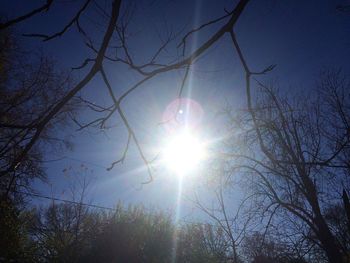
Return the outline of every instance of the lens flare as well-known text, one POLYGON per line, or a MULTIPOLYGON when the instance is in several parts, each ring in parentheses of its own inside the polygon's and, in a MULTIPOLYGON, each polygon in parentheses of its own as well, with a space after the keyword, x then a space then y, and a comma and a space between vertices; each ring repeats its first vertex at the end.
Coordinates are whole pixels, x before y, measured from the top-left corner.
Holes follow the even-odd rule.
POLYGON ((203 110, 200 104, 196 101, 192 99, 186 98, 180 98, 171 102, 166 108, 163 114, 162 118, 162 122, 167 132, 177 132, 185 127, 192 130, 198 129, 201 123, 203 115, 203 110))

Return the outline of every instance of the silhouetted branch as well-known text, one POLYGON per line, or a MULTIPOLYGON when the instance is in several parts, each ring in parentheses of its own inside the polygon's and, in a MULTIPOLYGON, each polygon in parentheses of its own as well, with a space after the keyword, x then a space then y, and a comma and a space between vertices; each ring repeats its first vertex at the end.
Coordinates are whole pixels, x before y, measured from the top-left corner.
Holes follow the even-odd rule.
POLYGON ((91 62, 94 62, 95 60, 96 59, 87 58, 89 59, 85 59, 83 63, 79 66, 75 67, 72 67, 72 70, 76 70, 81 69, 83 68, 91 62))
MULTIPOLYGON (((143 160, 147 168, 147 169, 149 176, 149 180, 145 182, 143 182, 143 184, 147 184, 153 181, 153 178, 150 163, 147 159, 139 142, 137 137, 136 137, 135 133, 120 106, 120 99, 118 100, 117 101, 116 97, 113 92, 112 88, 104 71, 101 67, 101 72, 103 79, 110 94, 115 104, 115 106, 120 116, 128 131, 129 135, 133 140, 137 148, 142 160, 143 160)), ((125 154, 129 147, 129 141, 126 148, 124 152, 125 154)))
POLYGON ((30 37, 36 37, 43 38, 42 42, 43 41, 48 41, 61 36, 75 23, 77 26, 79 32, 86 36, 86 34, 79 24, 79 19, 81 15, 87 7, 91 0, 87 0, 84 4, 78 11, 76 14, 66 26, 60 31, 51 35, 37 34, 23 34, 23 36, 30 37))
POLYGON ((128 152, 131 139, 131 135, 132 134, 128 133, 128 137, 126 145, 121 158, 116 161, 113 162, 109 168, 107 168, 107 171, 109 171, 113 169, 115 165, 120 164, 118 163, 123 163, 127 155, 127 151, 128 152))
POLYGON ((193 29, 187 33, 186 34, 182 39, 180 43, 177 45, 177 49, 178 48, 182 46, 183 46, 182 53, 183 57, 185 55, 186 43, 187 38, 194 33, 197 32, 206 27, 214 24, 221 21, 226 18, 230 16, 231 15, 233 11, 230 12, 226 12, 226 15, 224 15, 220 17, 205 23, 196 28, 193 29))
POLYGON ((40 121, 34 134, 30 141, 26 145, 10 166, 5 170, 0 172, 0 176, 3 176, 12 171, 14 171, 28 153, 32 148, 46 127, 46 126, 59 111, 92 79, 101 68, 102 62, 110 40, 112 37, 117 20, 118 19, 121 1, 119 0, 114 0, 112 6, 111 13, 111 17, 108 26, 104 35, 102 43, 98 53, 96 57, 95 62, 90 70, 81 81, 64 96, 47 114, 44 118, 40 121))
POLYGON ((45 4, 40 7, 29 12, 28 13, 18 17, 10 20, 4 23, 0 23, 0 30, 2 30, 14 25, 15 24, 23 21, 43 11, 48 11, 53 2, 53 0, 47 0, 45 4))

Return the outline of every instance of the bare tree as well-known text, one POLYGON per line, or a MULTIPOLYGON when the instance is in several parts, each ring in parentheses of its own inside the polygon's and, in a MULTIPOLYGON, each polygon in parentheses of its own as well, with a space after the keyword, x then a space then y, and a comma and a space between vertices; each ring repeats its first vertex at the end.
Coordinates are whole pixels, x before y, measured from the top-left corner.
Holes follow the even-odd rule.
MULTIPOLYGON (((342 202, 342 195, 343 189, 349 190, 348 173, 347 157, 349 146, 349 131, 347 127, 349 116, 349 101, 346 92, 350 83, 338 72, 324 74, 321 78, 319 90, 320 94, 312 97, 292 99, 283 98, 270 86, 257 82, 260 90, 254 106, 250 88, 250 72, 238 45, 237 41, 233 34, 233 39, 247 73, 247 88, 248 110, 239 120, 237 128, 241 129, 240 135, 235 139, 243 141, 246 146, 244 151, 235 151, 228 154, 232 157, 232 173, 239 173, 242 178, 246 178, 246 184, 256 197, 256 209, 261 211, 261 215, 269 218, 266 223, 271 224, 271 218, 276 217, 274 224, 286 229, 295 231, 294 235, 307 238, 311 245, 316 245, 323 251, 330 262, 346 262, 348 255, 331 224, 326 218, 327 210, 334 208, 342 202)), ((283 236, 288 237, 287 231, 283 236)))
MULTIPOLYGON (((12 165, 14 160, 20 156, 25 146, 33 138, 33 128, 52 106, 60 100, 65 92, 70 88, 73 83, 73 79, 69 73, 58 70, 53 60, 40 54, 30 54, 17 44, 15 36, 10 31, 2 32, 1 39, 1 47, 0 98, 0 160, 1 170, 6 170, 12 165)), ((9 196, 10 192, 14 193, 17 190, 29 187, 29 184, 33 178, 39 178, 44 179, 45 176, 41 166, 45 147, 50 148, 70 147, 69 141, 64 138, 58 138, 54 129, 61 128, 68 124, 69 114, 75 114, 77 108, 73 106, 73 102, 69 105, 67 104, 61 112, 52 121, 50 125, 46 127, 30 155, 26 155, 13 171, 3 175, 0 179, 1 191, 1 195, 9 196)))
POLYGON ((41 249, 39 255, 40 258, 46 261, 77 262, 81 255, 82 249, 86 247, 88 243, 92 238, 99 219, 97 212, 91 209, 86 199, 87 194, 92 178, 89 172, 84 169, 73 172, 69 186, 68 192, 70 202, 58 202, 54 196, 48 206, 37 208, 34 222, 31 225, 31 233, 36 243, 41 249))

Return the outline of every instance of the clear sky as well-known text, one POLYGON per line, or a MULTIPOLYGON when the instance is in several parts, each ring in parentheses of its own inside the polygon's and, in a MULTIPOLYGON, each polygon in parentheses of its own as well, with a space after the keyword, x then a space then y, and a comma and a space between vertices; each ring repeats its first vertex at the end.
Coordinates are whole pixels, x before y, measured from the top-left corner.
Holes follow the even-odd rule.
MULTIPOLYGON (((235 27, 235 31, 243 51, 251 68, 258 71, 272 64, 278 65, 272 72, 259 79, 263 81, 275 81, 283 92, 292 92, 296 90, 308 92, 315 88, 315 82, 320 71, 325 68, 343 68, 344 72, 350 72, 350 13, 342 14, 335 9, 338 4, 350 4, 347 0, 282 1, 272 0, 251 0, 235 27)), ((62 197, 68 197, 67 193, 63 193, 74 171, 80 171, 86 167, 93 175, 89 197, 94 203, 111 206, 119 200, 128 203, 143 203, 153 206, 172 209, 176 204, 178 188, 178 179, 161 167, 156 170, 154 182, 143 186, 140 190, 141 183, 148 179, 138 152, 132 144, 124 163, 116 166, 110 171, 105 170, 113 162, 121 157, 127 138, 127 133, 120 119, 116 115, 109 123, 117 126, 104 132, 93 129, 78 131, 73 127, 57 133, 63 136, 71 136, 75 146, 73 151, 60 153, 47 152, 46 160, 64 157, 61 161, 49 162, 45 164, 49 180, 56 195, 62 197)), ((223 131, 222 120, 214 116, 228 104, 237 109, 245 106, 243 71, 227 35, 205 53, 191 69, 189 80, 186 84, 184 94, 199 103, 203 110, 203 117, 201 121, 201 133, 206 137, 214 137, 221 136, 223 131)), ((205 0, 189 1, 169 1, 165 0, 139 1, 123 0, 123 7, 136 5, 135 13, 130 25, 130 45, 133 56, 141 63, 160 45, 159 34, 164 38, 168 30, 185 32, 199 25, 224 14, 224 8, 231 9, 236 1, 205 0)), ((145 84, 124 101, 123 107, 149 158, 154 157, 166 133, 164 125, 159 125, 166 107, 177 97, 184 70, 164 74, 145 84)), ((62 68, 69 68, 79 65, 91 53, 85 46, 81 38, 73 28, 63 37, 44 43, 36 39, 20 38, 29 50, 43 50, 55 59, 62 68)), ((81 2, 57 1, 48 14, 39 15, 21 24, 16 30, 20 33, 48 33, 58 31, 76 10, 81 2)), ((106 63, 107 74, 116 93, 120 94, 141 78, 130 69, 111 63, 106 63)), ((0 6, 1 14, 12 17, 25 12, 34 6, 40 5, 42 1, 19 1, 1 1, 0 6)), ((96 77, 82 92, 84 96, 96 102, 111 103, 100 77, 96 77)), ((98 16, 95 7, 82 17, 82 23, 95 39, 100 39, 105 21, 98 16)), ((199 45, 219 27, 220 23, 207 29, 189 40, 189 49, 194 49, 199 45)), ((184 193, 189 194, 200 185, 201 173, 197 171, 195 176, 183 180, 185 187, 184 193)), ((37 182, 36 187, 41 193, 49 193, 51 187, 37 182)), ((87 121, 95 116, 83 111, 81 119, 87 121)), ((172 50, 174 44, 164 55, 164 59, 175 54, 172 50)), ((78 80, 87 70, 82 70, 73 73, 78 80)), ((103 7, 106 1, 95 1, 103 7)))

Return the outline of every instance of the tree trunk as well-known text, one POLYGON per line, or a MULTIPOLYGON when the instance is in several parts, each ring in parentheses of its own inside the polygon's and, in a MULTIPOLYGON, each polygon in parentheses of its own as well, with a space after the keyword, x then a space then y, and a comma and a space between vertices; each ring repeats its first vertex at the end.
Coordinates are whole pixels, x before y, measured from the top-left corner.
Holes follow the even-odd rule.
POLYGON ((314 224, 317 226, 318 230, 316 234, 322 245, 325 252, 330 263, 345 263, 345 262, 338 246, 335 238, 331 232, 329 228, 321 214, 317 215, 314 220, 314 224))
POLYGON ((347 223, 349 234, 350 236, 350 203, 349 198, 345 189, 343 189, 343 193, 342 198, 343 198, 344 208, 346 213, 347 219, 347 223))
POLYGON ((336 239, 330 230, 321 212, 318 198, 316 188, 314 184, 308 176, 304 172, 302 169, 301 177, 308 193, 306 197, 308 201, 312 208, 314 215, 313 222, 318 230, 316 234, 325 252, 330 263, 345 263, 345 261, 338 245, 336 239))

